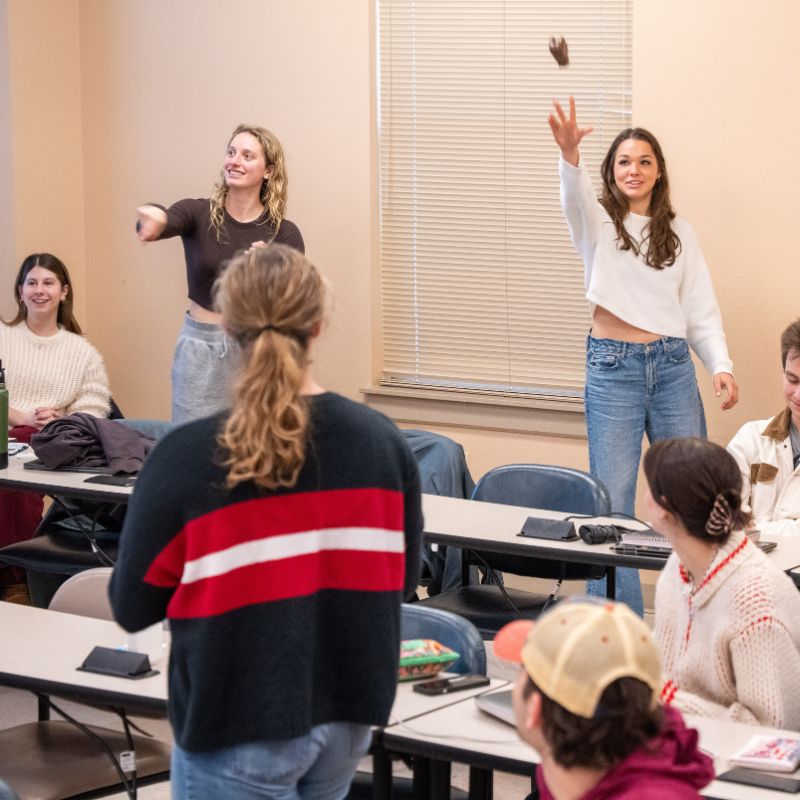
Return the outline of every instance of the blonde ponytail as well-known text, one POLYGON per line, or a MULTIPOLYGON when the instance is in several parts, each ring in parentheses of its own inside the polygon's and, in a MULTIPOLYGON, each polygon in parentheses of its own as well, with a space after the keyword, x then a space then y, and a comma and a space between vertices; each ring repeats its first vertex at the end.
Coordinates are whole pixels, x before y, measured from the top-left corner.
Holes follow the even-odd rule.
POLYGON ((309 423, 309 409, 306 397, 300 394, 308 365, 308 344, 311 336, 317 332, 324 316, 325 288, 321 276, 300 252, 279 244, 242 253, 233 259, 215 285, 216 299, 227 332, 241 343, 243 352, 243 366, 235 387, 231 412, 217 440, 224 453, 222 463, 228 470, 227 483, 229 487, 251 480, 267 489, 294 486, 304 463, 309 423))

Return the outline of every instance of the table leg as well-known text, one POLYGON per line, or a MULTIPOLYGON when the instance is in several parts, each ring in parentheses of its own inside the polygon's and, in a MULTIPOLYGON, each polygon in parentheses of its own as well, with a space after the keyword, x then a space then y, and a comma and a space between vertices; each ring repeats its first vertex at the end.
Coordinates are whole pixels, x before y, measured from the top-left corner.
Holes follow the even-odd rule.
POLYGON ((616 574, 614 565, 607 568, 607 575, 606 579, 607 585, 607 598, 611 599, 615 599, 615 576, 616 574))
POLYGON ((372 755, 373 763, 373 796, 374 800, 391 800, 392 790, 392 763, 390 755, 379 745, 374 747, 372 755))
POLYGON ((414 800, 429 800, 431 788, 431 760, 424 757, 415 755, 413 758, 413 792, 414 800))
POLYGON ((493 794, 493 774, 491 770, 482 769, 477 767, 471 767, 469 777, 469 800, 492 800, 493 794))
POLYGON ((38 721, 46 721, 50 720, 50 708, 47 696, 43 695, 37 695, 38 715, 38 721))
POLYGON ((431 762, 430 785, 430 796, 431 800, 449 800, 450 796, 451 768, 451 763, 447 761, 441 761, 435 760, 431 762))

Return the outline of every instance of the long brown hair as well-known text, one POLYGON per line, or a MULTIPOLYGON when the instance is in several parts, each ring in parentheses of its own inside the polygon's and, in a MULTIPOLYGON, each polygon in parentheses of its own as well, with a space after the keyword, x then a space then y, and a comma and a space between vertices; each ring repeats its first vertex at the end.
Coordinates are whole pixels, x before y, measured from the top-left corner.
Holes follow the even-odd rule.
POLYGON ((725 448, 707 440, 698 438, 679 438, 656 441, 648 450, 642 463, 652 499, 659 505, 676 516, 691 535, 706 542, 724 542, 732 530, 746 527, 750 520, 750 515, 742 506, 742 476, 736 461, 725 448))
POLYGON ((57 322, 61 326, 70 332, 82 335, 82 330, 73 313, 73 302, 74 294, 73 285, 66 267, 62 261, 50 253, 31 254, 23 260, 17 274, 14 286, 14 298, 17 305, 17 315, 7 324, 16 325, 26 320, 27 314, 27 307, 21 302, 20 289, 24 283, 29 272, 35 267, 42 267, 55 274, 62 286, 68 286, 69 289, 63 302, 59 304, 57 322))
POLYGON ((618 248, 623 251, 630 250, 636 255, 642 254, 646 265, 658 269, 674 265, 682 243, 670 224, 676 215, 671 205, 669 183, 665 160, 659 143, 653 134, 642 128, 629 128, 622 131, 612 143, 602 163, 601 170, 603 189, 600 201, 614 223, 617 235, 618 248), (638 242, 629 234, 624 225, 624 220, 629 212, 628 200, 617 187, 614 178, 614 163, 618 147, 628 139, 642 140, 650 145, 656 158, 660 176, 654 186, 650 201, 650 219, 646 226, 643 241, 638 242))
MULTIPOLYGON (((285 216, 288 181, 285 167, 283 150, 280 142, 274 134, 263 127, 239 124, 228 139, 228 145, 239 134, 248 133, 257 139, 261 147, 267 167, 271 167, 270 176, 261 181, 260 200, 266 210, 273 229, 264 241, 272 241, 277 233, 281 223, 285 216)), ((224 217, 225 202, 229 189, 223 176, 215 186, 209 202, 211 223, 215 230, 217 241, 221 240, 224 217)))
POLYGON ((222 464, 228 469, 227 484, 230 488, 248 479, 267 489, 294 485, 304 463, 309 421, 309 410, 306 397, 300 394, 308 364, 308 342, 318 331, 324 316, 326 296, 324 281, 314 266, 299 252, 281 244, 239 253, 228 265, 215 284, 215 297, 226 331, 242 345, 243 365, 235 387, 231 412, 218 438, 223 454, 222 464))

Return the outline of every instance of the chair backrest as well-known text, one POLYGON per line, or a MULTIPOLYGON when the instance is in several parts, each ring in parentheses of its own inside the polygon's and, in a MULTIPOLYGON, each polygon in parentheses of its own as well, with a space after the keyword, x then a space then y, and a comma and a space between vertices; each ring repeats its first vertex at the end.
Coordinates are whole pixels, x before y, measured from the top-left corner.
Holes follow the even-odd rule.
MULTIPOLYGON (((516 464, 498 467, 487 472, 478 482, 472 496, 476 500, 581 514, 606 515, 612 511, 609 494, 603 483, 590 474, 576 469, 552 465, 516 464)), ((605 568, 589 565, 575 565, 541 559, 482 552, 476 563, 485 562, 495 569, 520 575, 547 578, 584 579, 602 577, 605 568)))
POLYGON ((517 464, 498 467, 489 471, 480 479, 472 495, 471 499, 580 514, 608 515, 611 511, 610 498, 607 489, 598 479, 586 472, 561 466, 530 464, 517 464))
POLYGON ((9 785, 6 781, 0 778, 0 800, 19 800, 19 796, 9 785))
POLYGON ((86 570, 73 575, 59 587, 49 604, 49 609, 56 611, 100 619, 113 620, 113 615, 108 595, 108 588, 112 571, 111 567, 101 567, 86 570))
POLYGON ((465 618, 447 611, 415 603, 401 605, 401 639, 433 639, 459 653, 461 658, 448 666, 448 671, 463 674, 473 674, 486 675, 487 668, 485 647, 478 629, 465 618))

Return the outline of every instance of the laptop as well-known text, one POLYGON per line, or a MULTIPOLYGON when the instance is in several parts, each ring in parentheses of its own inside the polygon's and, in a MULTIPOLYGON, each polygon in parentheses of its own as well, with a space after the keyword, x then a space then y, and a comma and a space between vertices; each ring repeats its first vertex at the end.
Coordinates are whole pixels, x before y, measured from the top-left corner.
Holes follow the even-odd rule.
POLYGON ((515 726, 514 714, 512 703, 512 689, 502 691, 480 694, 473 699, 478 709, 512 726, 515 726))

